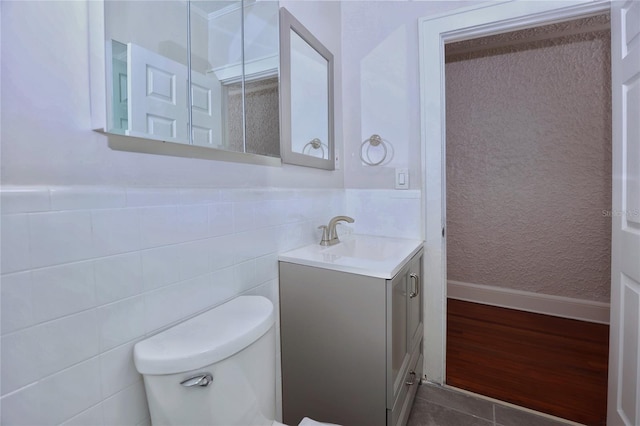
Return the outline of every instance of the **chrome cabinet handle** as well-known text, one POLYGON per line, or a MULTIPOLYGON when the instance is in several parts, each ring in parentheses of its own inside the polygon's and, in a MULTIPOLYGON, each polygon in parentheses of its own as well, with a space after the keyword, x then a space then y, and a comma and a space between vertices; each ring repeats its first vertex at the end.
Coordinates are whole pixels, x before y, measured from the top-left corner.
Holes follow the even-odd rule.
POLYGON ((212 374, 205 374, 192 377, 181 382, 181 386, 182 385, 186 387, 191 387, 196 386, 205 387, 209 385, 213 380, 212 374))
POLYGON ((409 298, 413 298, 419 295, 420 291, 420 278, 418 274, 412 273, 411 272, 410 277, 414 284, 414 290, 409 293, 409 298))
POLYGON ((405 382, 405 384, 410 386, 415 384, 416 380, 416 375, 415 371, 410 371, 409 375, 410 377, 410 379, 405 382))

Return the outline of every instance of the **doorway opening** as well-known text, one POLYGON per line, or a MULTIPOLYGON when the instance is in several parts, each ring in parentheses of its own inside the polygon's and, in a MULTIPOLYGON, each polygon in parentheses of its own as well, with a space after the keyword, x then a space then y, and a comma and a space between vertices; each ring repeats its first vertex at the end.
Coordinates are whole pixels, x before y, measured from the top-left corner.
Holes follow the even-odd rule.
POLYGON ((604 213, 611 204, 611 87, 609 14, 605 13, 568 21, 452 43, 445 45, 446 107, 446 263, 447 289, 446 384, 585 424, 604 424, 606 416, 608 340, 608 308, 611 271, 611 221, 604 213))

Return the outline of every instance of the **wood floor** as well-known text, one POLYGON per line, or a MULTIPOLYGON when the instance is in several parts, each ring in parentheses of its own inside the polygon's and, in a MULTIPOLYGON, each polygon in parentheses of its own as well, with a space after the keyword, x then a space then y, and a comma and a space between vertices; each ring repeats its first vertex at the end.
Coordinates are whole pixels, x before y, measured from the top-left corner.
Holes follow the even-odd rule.
POLYGON ((606 418, 608 345, 609 326, 604 325, 449 299, 448 304, 447 326, 446 381, 449 385, 588 425, 604 425, 606 418))

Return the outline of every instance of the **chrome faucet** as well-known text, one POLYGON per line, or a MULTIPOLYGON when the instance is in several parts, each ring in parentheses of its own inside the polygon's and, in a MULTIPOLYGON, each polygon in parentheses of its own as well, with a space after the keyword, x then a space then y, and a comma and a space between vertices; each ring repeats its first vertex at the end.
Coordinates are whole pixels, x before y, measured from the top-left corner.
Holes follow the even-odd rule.
POLYGON ((336 244, 340 242, 337 233, 336 227, 337 223, 342 221, 350 223, 354 223, 354 219, 350 217, 346 216, 337 216, 332 218, 327 226, 323 225, 318 227, 318 229, 322 229, 323 233, 320 245, 324 246, 328 246, 336 244))

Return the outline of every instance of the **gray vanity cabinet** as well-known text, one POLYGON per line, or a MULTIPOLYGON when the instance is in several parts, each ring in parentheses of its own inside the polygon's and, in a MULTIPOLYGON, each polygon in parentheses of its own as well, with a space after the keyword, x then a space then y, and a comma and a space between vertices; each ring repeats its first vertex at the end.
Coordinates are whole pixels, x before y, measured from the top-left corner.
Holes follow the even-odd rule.
POLYGON ((399 272, 391 279, 385 279, 280 261, 280 309, 283 401, 283 419, 285 424, 297 424, 306 416, 318 421, 335 423, 346 426, 405 425, 422 373, 422 336, 423 332, 422 295, 420 284, 423 251, 421 250, 402 266, 399 272))

